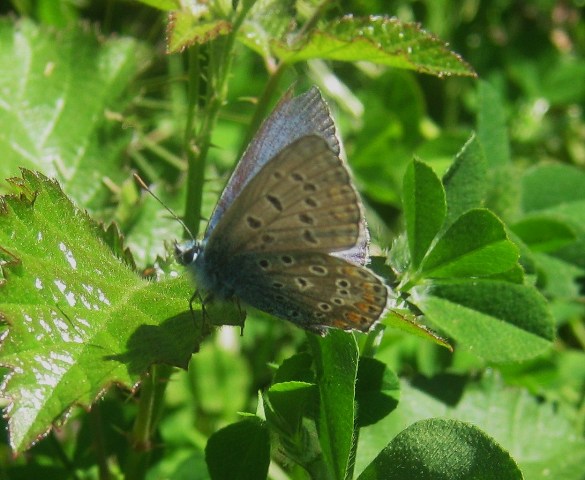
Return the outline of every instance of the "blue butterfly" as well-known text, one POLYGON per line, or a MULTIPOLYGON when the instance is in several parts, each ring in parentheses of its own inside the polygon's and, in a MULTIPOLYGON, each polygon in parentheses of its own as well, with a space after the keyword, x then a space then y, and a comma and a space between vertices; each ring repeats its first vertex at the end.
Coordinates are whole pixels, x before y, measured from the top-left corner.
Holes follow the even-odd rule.
POLYGON ((198 289, 208 296, 223 300, 235 298, 249 305, 291 322, 305 329, 323 335, 329 327, 366 332, 385 313, 388 302, 388 291, 381 279, 367 269, 369 235, 363 213, 363 207, 346 164, 340 157, 340 146, 329 110, 318 89, 314 87, 296 98, 287 93, 263 124, 243 155, 226 186, 212 215, 202 241, 191 241, 177 247, 177 259, 193 273, 198 289))

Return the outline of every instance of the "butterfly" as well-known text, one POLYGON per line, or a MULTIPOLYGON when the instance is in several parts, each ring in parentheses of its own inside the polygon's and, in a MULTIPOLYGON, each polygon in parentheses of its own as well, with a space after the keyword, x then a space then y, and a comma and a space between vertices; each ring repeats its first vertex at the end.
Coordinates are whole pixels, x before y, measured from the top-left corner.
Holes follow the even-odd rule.
POLYGON ((205 292, 207 296, 224 300, 233 298, 323 336, 329 328, 366 331, 383 316, 388 304, 388 289, 380 278, 367 269, 369 236, 360 199, 351 179, 349 169, 340 156, 340 146, 328 107, 317 88, 313 87, 307 93, 294 97, 288 92, 264 122, 246 150, 228 182, 214 210, 201 242, 190 241, 176 247, 177 260, 191 271, 199 290, 205 292))

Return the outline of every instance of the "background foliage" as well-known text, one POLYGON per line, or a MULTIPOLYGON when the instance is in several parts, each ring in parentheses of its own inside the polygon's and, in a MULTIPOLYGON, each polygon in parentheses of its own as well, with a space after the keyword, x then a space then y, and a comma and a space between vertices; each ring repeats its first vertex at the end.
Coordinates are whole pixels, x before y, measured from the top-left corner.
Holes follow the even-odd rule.
MULTIPOLYGON (((201 2, 14 1, 0 7, 0 177, 11 179, 0 186, 0 315, 4 321, 0 358, 7 429, 0 459, 1 478, 310 478, 560 478, 585 479, 585 354, 585 122, 585 29, 581 1, 496 2, 251 0, 201 2), (178 224, 134 183, 131 171, 138 171, 169 206, 181 213, 195 234, 203 228, 231 168, 267 111, 292 83, 298 93, 316 83, 332 108, 356 182, 366 204, 375 255, 373 266, 396 289, 396 310, 370 335, 333 332, 320 339, 258 312, 249 312, 242 337, 239 326, 205 330, 196 304, 195 323, 187 309, 194 286, 168 253, 170 242, 185 235, 178 224), (438 331, 454 348, 453 352, 420 324, 438 331)), ((220 325, 239 325, 238 311, 229 305, 213 305, 211 318, 220 325)))

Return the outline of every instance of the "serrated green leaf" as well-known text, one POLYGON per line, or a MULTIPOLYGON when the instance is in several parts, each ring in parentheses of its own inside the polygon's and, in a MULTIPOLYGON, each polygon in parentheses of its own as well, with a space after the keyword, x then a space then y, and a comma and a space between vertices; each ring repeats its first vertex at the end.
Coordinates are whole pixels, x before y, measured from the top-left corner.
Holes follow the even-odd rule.
POLYGON ((299 45, 283 39, 273 42, 272 50, 283 62, 292 63, 317 58, 350 62, 357 61, 366 61, 394 67, 414 70, 419 72, 442 76, 456 75, 475 76, 475 72, 456 54, 450 51, 445 44, 415 24, 402 22, 396 18, 377 16, 358 18, 351 16, 346 16, 340 19, 334 20, 312 31, 308 39, 299 45))
POLYGON ((358 363, 358 352, 356 340, 353 334, 337 330, 332 330, 324 337, 308 336, 309 344, 313 354, 320 400, 319 411, 317 426, 323 456, 333 478, 340 480, 344 480, 349 464, 354 432, 355 406, 354 402, 358 363))
POLYGON ((39 170, 52 177, 56 177, 68 192, 82 206, 95 209, 102 208, 105 201, 110 199, 111 193, 102 180, 106 178, 115 183, 127 176, 119 168, 121 152, 130 140, 131 132, 120 123, 108 120, 107 112, 125 106, 119 98, 147 61, 146 49, 130 38, 99 39, 91 29, 71 28, 58 33, 35 25, 26 19, 15 23, 5 18, 0 21, 0 123, 3 127, 0 133, 0 150, 2 157, 0 164, 0 178, 17 175, 19 167, 39 170))
POLYGON ((518 249, 508 238, 503 224, 490 210, 476 209, 469 211, 457 219, 442 235, 423 261, 421 267, 421 273, 428 278, 441 278, 484 277, 506 272, 515 266, 519 257, 518 249))
POLYGON ((443 180, 447 201, 447 212, 446 225, 450 225, 457 218, 470 209, 482 207, 486 198, 487 166, 483 152, 476 137, 472 136, 457 155, 454 162, 444 176, 443 180))
POLYGON ((10 399, 9 422, 11 445, 16 452, 23 451, 75 405, 89 406, 106 388, 115 383, 131 389, 150 365, 159 362, 186 367, 199 335, 188 312, 188 299, 192 290, 187 279, 168 279, 156 284, 143 280, 115 255, 102 239, 108 235, 84 213, 74 206, 55 182, 24 169, 20 183, 22 196, 3 196, 0 213, 0 247, 5 259, 0 265, 6 281, 0 291, 0 310, 2 317, 9 325, 8 335, 4 337, 0 353, 0 363, 13 371, 10 380, 4 384, 2 394, 10 399))
POLYGON ((474 281, 437 281, 424 286, 415 287, 412 292, 411 301, 418 306, 432 323, 458 341, 459 347, 469 349, 472 353, 490 361, 503 363, 519 361, 535 357, 549 348, 554 337, 554 322, 545 300, 534 287, 514 284, 498 280, 476 280, 474 281))
POLYGON ((493 480, 522 480, 523 476, 515 462, 505 450, 495 441, 475 426, 460 421, 447 419, 428 419, 414 423, 395 437, 392 441, 364 471, 357 479, 362 480, 394 479, 407 480, 434 480, 438 478, 446 480, 472 479, 493 480))
POLYGON ((439 231, 444 221, 446 210, 445 192, 440 181, 431 168, 422 162, 416 160, 408 167, 404 178, 403 193, 403 204, 409 250, 413 267, 417 269, 426 254, 431 243, 439 231))
POLYGON ((234 479, 245 480, 254 480, 266 478, 270 461, 270 442, 268 429, 263 421, 256 417, 247 417, 246 419, 223 428, 215 433, 209 439, 205 451, 207 463, 211 479, 216 480, 230 480, 234 479))
POLYGON ((222 35, 227 35, 232 29, 232 24, 228 19, 214 17, 205 5, 201 5, 201 10, 194 12, 190 10, 173 12, 169 15, 167 31, 167 53, 173 53, 180 52, 191 45, 198 44, 204 44, 222 35))

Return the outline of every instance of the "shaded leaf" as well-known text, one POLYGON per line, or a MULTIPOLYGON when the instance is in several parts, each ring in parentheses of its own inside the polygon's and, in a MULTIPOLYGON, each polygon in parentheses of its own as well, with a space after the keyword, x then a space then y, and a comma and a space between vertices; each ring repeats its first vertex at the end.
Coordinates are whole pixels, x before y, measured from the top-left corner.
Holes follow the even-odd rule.
POLYGON ((285 382, 275 384, 271 386, 267 393, 268 398, 272 413, 278 418, 278 428, 287 435, 291 436, 295 436, 300 429, 303 416, 307 416, 308 411, 312 410, 313 399, 315 394, 315 385, 303 382, 285 382))
POLYGON ((580 204, 582 210, 582 205, 585 204, 585 173, 580 169, 567 165, 555 164, 557 165, 542 165, 534 167, 525 174, 522 179, 522 206, 525 212, 540 211, 569 204, 580 204))
POLYGON ((357 423, 358 427, 362 427, 373 424, 379 421, 391 412, 398 405, 400 389, 399 380, 395 372, 389 369, 387 365, 373 358, 365 357, 360 358, 356 387, 356 399, 358 406, 358 419, 357 423))
POLYGON ((255 416, 247 416, 244 420, 227 426, 213 434, 209 439, 205 451, 206 459, 211 479, 216 480, 230 480, 234 479, 245 480, 254 480, 266 478, 270 461, 270 444, 269 433, 265 423, 255 416))
POLYGON ((435 417, 450 418, 471 423, 491 437, 513 457, 527 479, 561 478, 565 480, 583 480, 582 466, 585 461, 585 442, 576 428, 574 420, 554 402, 543 402, 541 398, 532 397, 527 391, 504 384, 497 376, 487 374, 479 381, 471 381, 464 376, 461 390, 454 399, 453 394, 455 381, 452 375, 440 375, 428 381, 421 379, 411 383, 405 381, 401 383, 401 401, 394 413, 375 425, 360 430, 360 442, 356 464, 358 472, 372 462, 380 450, 386 446, 389 440, 397 436, 415 422, 435 417))
POLYGON ((550 218, 542 217, 528 217, 516 223, 510 227, 513 232, 520 237, 523 242, 534 252, 552 252, 573 242, 576 238, 575 231, 565 223, 550 218))

